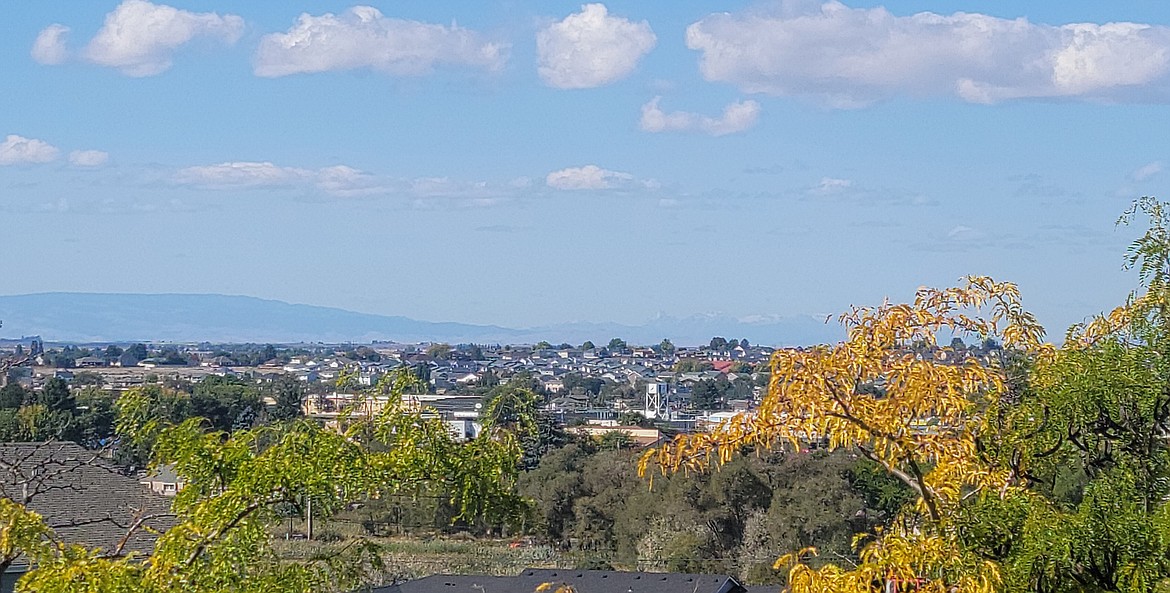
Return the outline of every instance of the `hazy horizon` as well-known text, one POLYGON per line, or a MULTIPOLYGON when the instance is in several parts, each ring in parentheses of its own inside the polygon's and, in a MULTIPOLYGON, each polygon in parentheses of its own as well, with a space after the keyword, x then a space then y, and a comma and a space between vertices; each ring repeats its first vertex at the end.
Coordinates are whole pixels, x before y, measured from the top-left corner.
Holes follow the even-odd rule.
POLYGON ((705 344, 716 335, 776 346, 797 346, 836 340, 842 333, 836 324, 806 316, 762 319, 741 319, 720 315, 707 315, 682 318, 659 316, 640 324, 578 322, 522 327, 470 324, 447 320, 418 320, 403 316, 388 316, 243 296, 204 294, 180 294, 43 293, 28 295, 0 296, 0 339, 38 335, 48 341, 81 343, 143 341, 245 343, 347 342, 366 343, 376 341, 522 344, 543 341, 578 344, 588 341, 604 343, 617 336, 638 344, 656 344, 666 337, 679 345, 705 344))

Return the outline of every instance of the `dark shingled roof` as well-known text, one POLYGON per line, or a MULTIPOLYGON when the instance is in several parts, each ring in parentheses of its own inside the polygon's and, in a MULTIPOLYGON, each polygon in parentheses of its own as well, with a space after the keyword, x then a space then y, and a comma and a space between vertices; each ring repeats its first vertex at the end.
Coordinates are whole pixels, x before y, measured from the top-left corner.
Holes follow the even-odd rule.
POLYGON ((373 589, 372 593, 533 593, 542 583, 553 583, 553 590, 560 584, 571 585, 577 593, 747 593, 747 589, 733 578, 720 575, 698 574, 630 572, 592 570, 526 569, 519 576, 470 576, 436 575, 394 585, 373 589))
MULTIPOLYGON (((39 443, 0 443, 0 495, 17 501, 28 500, 27 507, 41 515, 62 541, 113 552, 129 528, 139 517, 170 513, 170 499, 155 495, 135 478, 121 474, 118 469, 91 451, 70 442, 43 442, 39 443)), ((123 548, 123 552, 151 553, 157 536, 139 528, 123 548)), ((163 517, 145 521, 144 525, 163 532, 174 524, 174 518, 163 517)))

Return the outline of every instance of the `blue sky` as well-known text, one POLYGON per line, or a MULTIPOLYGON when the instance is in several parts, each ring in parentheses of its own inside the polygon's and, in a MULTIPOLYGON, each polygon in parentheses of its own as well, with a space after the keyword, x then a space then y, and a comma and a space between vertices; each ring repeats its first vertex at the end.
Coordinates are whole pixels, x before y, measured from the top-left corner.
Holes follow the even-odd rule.
POLYGON ((1163 2, 667 2, 476 2, 404 3, 175 1, 171 4, 43 1, 5 6, 0 28, 0 222, 6 253, 0 294, 51 291, 229 293, 428 319, 524 326, 571 321, 642 322, 660 313, 678 316, 717 312, 739 317, 825 314, 884 298, 907 299, 919 285, 948 285, 967 273, 1020 283, 1026 303, 1058 337, 1066 325, 1119 303, 1135 282, 1121 267, 1123 249, 1138 231, 1113 225, 1134 197, 1159 194, 1170 177, 1170 7, 1163 2))

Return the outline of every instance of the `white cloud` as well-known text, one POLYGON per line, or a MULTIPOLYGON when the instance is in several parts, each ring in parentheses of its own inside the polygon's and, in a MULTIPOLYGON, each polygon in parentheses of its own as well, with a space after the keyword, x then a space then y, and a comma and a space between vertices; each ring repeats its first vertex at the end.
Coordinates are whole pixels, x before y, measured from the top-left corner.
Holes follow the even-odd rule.
POLYGON ((79 167, 99 167, 106 164, 109 159, 109 153, 98 150, 76 150, 69 153, 68 159, 70 164, 79 167))
POLYGON ((65 62, 68 58, 68 51, 64 40, 71 29, 61 24, 53 24, 42 30, 37 37, 30 52, 33 59, 40 64, 55 65, 65 62))
MULTIPOLYGON (((336 165, 317 169, 283 166, 271 162, 235 161, 208 165, 186 167, 169 173, 166 178, 174 184, 213 191, 274 189, 323 194, 340 198, 375 196, 413 199, 416 206, 424 206, 429 203, 444 204, 448 201, 482 206, 499 204, 505 201, 543 193, 529 178, 494 181, 470 181, 441 177, 392 177, 364 171, 345 165, 336 165)), ((656 181, 639 179, 628 173, 606 170, 593 164, 551 172, 545 177, 547 188, 562 190, 654 190, 660 186, 656 181)))
POLYGON ((199 37, 216 39, 228 44, 234 44, 244 32, 244 21, 240 16, 211 13, 196 13, 142 0, 125 0, 106 16, 103 25, 81 53, 82 58, 94 64, 116 68, 128 76, 140 77, 157 75, 171 68, 175 50, 199 37))
POLYGON ((214 189, 239 189, 289 187, 314 179, 315 175, 312 171, 298 168, 276 166, 270 162, 225 162, 218 164, 188 167, 180 170, 174 176, 175 181, 182 184, 214 189))
POLYGON ((319 189, 331 195, 339 197, 356 197, 386 193, 389 189, 384 181, 374 175, 346 165, 336 165, 320 169, 310 176, 313 184, 319 189))
POLYGON ((1162 172, 1164 168, 1163 163, 1159 161, 1153 161, 1133 171, 1130 176, 1132 180, 1141 182, 1148 179, 1162 172))
POLYGON ((538 73, 545 83, 556 88, 568 89, 597 87, 617 81, 632 73, 640 59, 656 45, 656 37, 647 21, 636 23, 621 17, 609 16, 605 4, 583 4, 581 12, 572 14, 561 21, 553 23, 537 33, 538 73))
POLYGON ((388 193, 394 189, 389 182, 374 175, 346 165, 335 165, 314 170, 302 168, 282 166, 267 162, 239 161, 183 168, 174 174, 173 180, 179 184, 215 190, 244 189, 286 189, 290 188, 315 189, 336 197, 354 197, 388 193))
POLYGON ((183 168, 173 174, 170 179, 177 184, 212 190, 289 189, 320 192, 334 197, 345 198, 372 196, 406 197, 420 199, 446 198, 468 200, 480 200, 500 198, 515 194, 518 188, 493 185, 483 181, 469 182, 436 177, 410 178, 393 178, 370 173, 345 165, 337 165, 316 169, 281 166, 268 162, 241 161, 183 168))
POLYGON ((851 188, 853 184, 851 180, 827 177, 823 177, 818 184, 809 190, 809 192, 818 195, 828 195, 840 193, 851 188))
POLYGON ((751 100, 731 103, 724 108, 722 115, 718 119, 699 114, 681 111, 666 113, 659 107, 660 97, 656 97, 649 102, 643 105, 640 123, 641 130, 652 132, 675 131, 689 131, 698 130, 715 136, 719 136, 743 131, 757 124, 760 109, 759 103, 751 100))
POLYGON ((700 69, 706 80, 733 83, 746 92, 815 97, 834 107, 857 107, 898 94, 923 97, 953 95, 970 102, 991 103, 1023 98, 1074 98, 1113 101, 1170 99, 1170 27, 1130 23, 1046 25, 1019 19, 1009 20, 976 13, 893 15, 883 7, 854 9, 832 0, 819 6, 802 3, 784 4, 776 13, 713 14, 687 27, 687 47, 701 52, 700 69))
POLYGON ((981 239, 986 235, 981 231, 974 228, 962 225, 959 225, 952 228, 946 235, 947 239, 954 241, 972 241, 981 239))
POLYGON ((59 149, 42 140, 26 138, 15 134, 6 136, 4 142, 0 143, 0 165, 37 164, 51 162, 59 156, 59 149))
POLYGON ((429 73, 435 66, 450 65, 497 70, 503 67, 507 60, 509 48, 507 44, 487 41, 478 33, 456 25, 446 26, 385 17, 379 10, 367 6, 355 6, 338 15, 327 13, 321 16, 302 14, 294 26, 286 32, 264 35, 253 59, 254 74, 265 77, 276 77, 294 74, 367 68, 388 74, 402 76, 415 76, 429 73))
POLYGON ((553 189, 566 190, 592 190, 611 189, 628 185, 634 182, 634 177, 627 173, 606 170, 595 165, 587 165, 582 167, 573 167, 551 172, 546 177, 546 184, 553 189))

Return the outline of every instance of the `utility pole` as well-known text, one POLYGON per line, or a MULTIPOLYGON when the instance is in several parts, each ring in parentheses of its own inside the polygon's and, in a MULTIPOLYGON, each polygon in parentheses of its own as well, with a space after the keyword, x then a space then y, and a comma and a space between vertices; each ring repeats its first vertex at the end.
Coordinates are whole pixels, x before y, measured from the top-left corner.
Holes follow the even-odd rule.
POLYGON ((311 496, 306 496, 306 534, 307 540, 313 540, 313 526, 312 503, 311 496))

